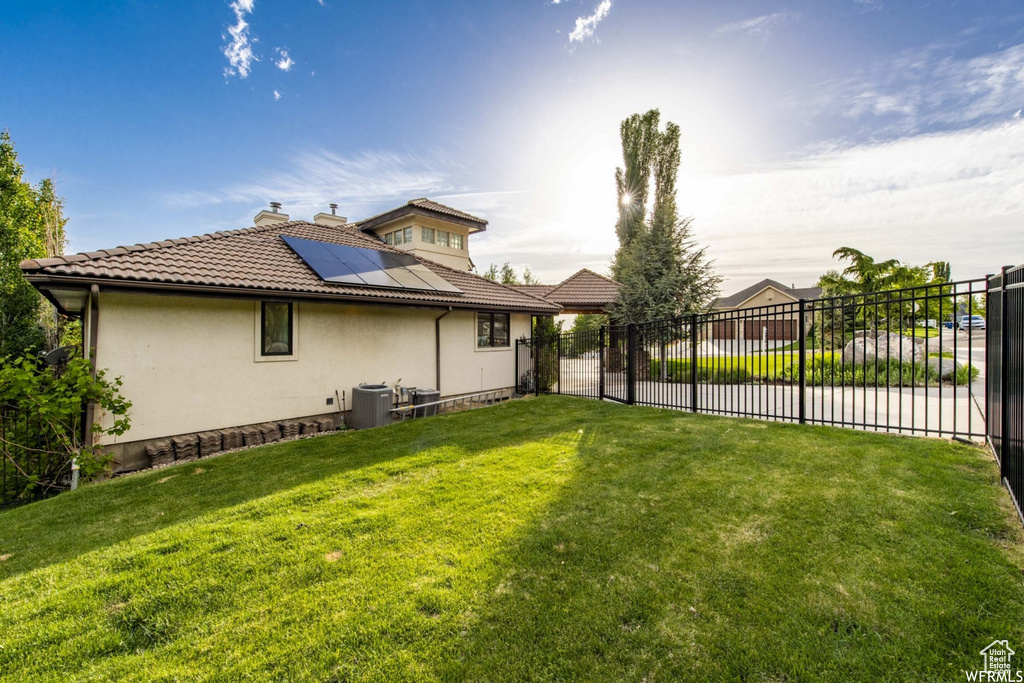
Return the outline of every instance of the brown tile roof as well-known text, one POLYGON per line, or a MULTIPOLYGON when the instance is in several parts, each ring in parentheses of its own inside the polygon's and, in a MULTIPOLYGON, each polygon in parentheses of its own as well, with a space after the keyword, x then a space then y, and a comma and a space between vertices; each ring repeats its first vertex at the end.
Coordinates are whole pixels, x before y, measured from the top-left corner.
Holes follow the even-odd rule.
POLYGON ((524 293, 543 298, 558 285, 511 285, 512 288, 524 293))
POLYGON ((484 230, 489 221, 484 219, 434 201, 427 198, 410 199, 406 204, 358 221, 357 225, 363 230, 367 230, 371 228, 411 213, 416 213, 418 208, 422 212, 439 214, 473 224, 474 230, 484 230))
POLYGON ((425 259, 418 259, 438 275, 460 289, 463 294, 350 286, 323 282, 281 239, 282 235, 385 251, 399 251, 360 231, 355 223, 333 228, 301 221, 283 223, 51 258, 23 261, 20 268, 39 286, 46 279, 99 279, 126 286, 145 284, 168 289, 209 288, 239 290, 277 291, 329 298, 478 308, 485 307, 548 313, 558 313, 557 305, 467 272, 455 270, 425 259))
POLYGON ((599 274, 587 269, 582 269, 555 287, 545 295, 544 299, 564 306, 576 304, 593 306, 610 304, 617 296, 620 284, 608 277, 599 274))

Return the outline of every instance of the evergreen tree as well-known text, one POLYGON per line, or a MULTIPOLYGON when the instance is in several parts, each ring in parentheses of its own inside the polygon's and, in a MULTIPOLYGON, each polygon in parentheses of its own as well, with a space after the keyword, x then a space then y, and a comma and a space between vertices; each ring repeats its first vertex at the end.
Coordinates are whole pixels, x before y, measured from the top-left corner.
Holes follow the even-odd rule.
MULTIPOLYGON (((639 322, 678 316, 684 313, 705 310, 716 293, 720 279, 715 275, 706 255, 706 249, 698 246, 692 235, 692 218, 679 219, 676 197, 677 174, 681 158, 679 126, 667 122, 664 134, 657 131, 658 111, 652 110, 642 120, 654 122, 654 136, 645 130, 637 134, 638 126, 625 123, 637 120, 637 114, 624 121, 622 131, 624 161, 628 170, 634 159, 643 158, 648 162, 647 177, 654 175, 655 195, 650 218, 620 234, 620 244, 613 271, 621 285, 617 299, 611 307, 610 316, 617 323, 639 322), (630 135, 643 137, 651 148, 645 157, 634 151, 641 144, 630 135)), ((619 168, 617 177, 627 178, 631 175, 619 168)), ((632 177, 640 176, 640 172, 633 172, 632 177)))

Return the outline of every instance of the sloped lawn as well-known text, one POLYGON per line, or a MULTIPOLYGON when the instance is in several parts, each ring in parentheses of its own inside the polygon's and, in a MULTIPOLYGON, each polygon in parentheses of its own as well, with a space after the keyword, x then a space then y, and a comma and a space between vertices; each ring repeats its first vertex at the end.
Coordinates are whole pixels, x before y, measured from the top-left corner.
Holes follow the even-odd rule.
POLYGON ((7 680, 724 680, 962 680, 961 670, 980 667, 979 650, 996 638, 1024 643, 1023 539, 988 453, 939 441, 703 416, 560 397, 544 397, 386 428, 276 445, 115 480, 0 514, 0 676, 7 680))

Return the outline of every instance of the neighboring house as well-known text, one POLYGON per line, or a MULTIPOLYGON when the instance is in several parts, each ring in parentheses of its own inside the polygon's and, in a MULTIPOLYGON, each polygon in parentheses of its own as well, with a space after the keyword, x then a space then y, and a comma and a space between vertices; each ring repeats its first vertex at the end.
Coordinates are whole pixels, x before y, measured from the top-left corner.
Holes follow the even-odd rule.
POLYGON ((423 198, 357 223, 323 212, 310 221, 292 221, 276 207, 255 216, 254 227, 60 257, 24 261, 21 267, 27 279, 65 314, 82 317, 85 352, 112 377, 123 377, 123 395, 133 402, 131 431, 120 437, 105 437, 122 469, 144 466, 145 443, 156 438, 337 412, 335 396, 365 382, 439 388, 444 397, 515 386, 515 338, 530 335, 532 315, 558 315, 560 306, 470 273, 469 238, 486 229, 487 221, 423 198))
MULTIPOLYGON (((716 300, 713 307, 717 311, 737 311, 736 319, 717 320, 712 326, 710 333, 713 339, 731 339, 757 341, 767 337, 767 341, 793 341, 799 338, 798 311, 762 308, 782 304, 798 304, 800 299, 813 299, 821 297, 822 289, 817 287, 801 288, 789 287, 775 280, 765 279, 732 295, 716 300), (760 309, 766 313, 765 318, 757 317, 760 309)), ((808 315, 804 325, 811 324, 808 315)))
POLYGON ((582 269, 560 283, 556 285, 513 285, 516 290, 542 298, 562 308, 561 314, 581 314, 606 313, 610 305, 616 298, 620 285, 617 281, 587 269, 582 269))

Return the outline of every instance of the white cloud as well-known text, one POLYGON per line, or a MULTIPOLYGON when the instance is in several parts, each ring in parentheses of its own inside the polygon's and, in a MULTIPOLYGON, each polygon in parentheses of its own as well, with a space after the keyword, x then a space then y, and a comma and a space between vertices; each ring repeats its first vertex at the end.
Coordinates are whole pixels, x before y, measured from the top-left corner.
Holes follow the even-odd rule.
POLYGON ((574 30, 569 35, 569 43, 582 42, 593 37, 596 26, 609 14, 612 4, 612 0, 603 0, 600 4, 596 6, 593 13, 586 17, 577 17, 574 30))
POLYGON ((281 94, 276 90, 274 90, 273 93, 274 100, 276 101, 281 99, 281 94))
POLYGON ((286 48, 278 48, 280 47, 274 49, 275 53, 277 56, 274 63, 280 69, 284 71, 290 71, 295 62, 290 57, 286 48))
POLYGON ((854 4, 858 7, 859 11, 863 13, 882 10, 885 6, 878 0, 854 0, 854 4))
POLYGON ((227 58, 230 65, 224 69, 225 76, 232 76, 237 75, 241 78, 246 78, 250 72, 250 66, 253 61, 259 61, 252 49, 252 43, 256 40, 250 36, 249 26, 245 19, 246 14, 252 14, 255 0, 235 0, 229 5, 234 13, 237 22, 227 29, 231 41, 221 50, 227 58))
POLYGON ((1011 116, 1024 100, 1024 43, 996 52, 965 59, 956 59, 948 54, 948 48, 936 45, 903 53, 895 59, 875 65, 859 76, 841 82, 825 90, 820 99, 818 113, 838 113, 849 118, 886 117, 890 120, 883 132, 899 134, 913 132, 933 126, 954 127, 988 123, 1011 116))
POLYGON ((353 157, 342 157, 323 149, 297 155, 283 170, 270 173, 215 191, 190 191, 165 195, 165 202, 173 209, 186 209, 226 204, 248 204, 253 211, 272 200, 283 202, 286 212, 298 218, 311 216, 333 202, 338 202, 349 217, 367 216, 384 205, 402 203, 412 198, 456 190, 449 180, 450 163, 442 159, 386 152, 367 152, 353 157))
POLYGON ((893 258, 921 264, 934 260, 950 260, 957 278, 981 276, 1000 267, 1001 254, 1024 254, 1024 169, 1024 121, 1015 121, 991 127, 908 137, 894 141, 841 148, 731 175, 680 178, 680 207, 696 216, 702 242, 709 246, 720 273, 730 280, 725 289, 737 289, 767 276, 808 286, 831 264, 831 252, 839 246, 852 246, 880 258, 893 258))
POLYGON ((764 39, 768 37, 776 27, 786 22, 798 19, 800 15, 782 12, 773 13, 751 19, 729 23, 719 27, 712 32, 712 36, 730 33, 743 33, 749 36, 764 39))
MULTIPOLYGON (((807 287, 835 264, 830 254, 840 246, 853 246, 879 258, 894 258, 920 264, 935 260, 951 261, 956 278, 978 277, 997 269, 1007 254, 1024 254, 1024 120, 1014 120, 991 127, 906 137, 897 141, 831 148, 732 173, 682 168, 679 180, 679 212, 696 218, 694 229, 699 243, 707 246, 727 293, 768 277, 807 287)), ((556 168, 528 191, 515 194, 495 193, 450 198, 450 205, 483 213, 491 221, 487 232, 473 238, 472 255, 476 264, 511 262, 520 267, 527 264, 544 281, 557 282, 584 266, 606 273, 616 245, 614 190, 610 172, 619 150, 590 150, 561 159, 557 142, 548 145, 546 160, 556 168)))

